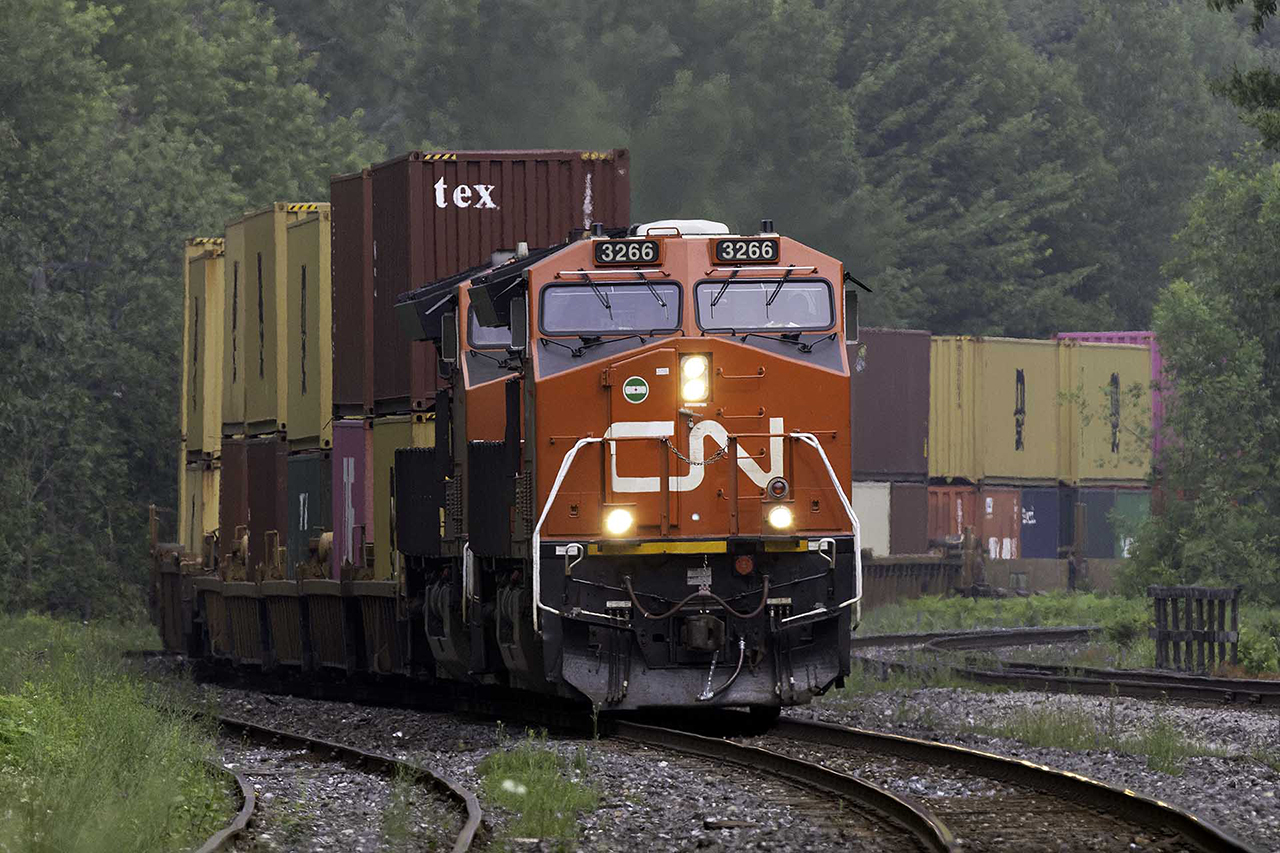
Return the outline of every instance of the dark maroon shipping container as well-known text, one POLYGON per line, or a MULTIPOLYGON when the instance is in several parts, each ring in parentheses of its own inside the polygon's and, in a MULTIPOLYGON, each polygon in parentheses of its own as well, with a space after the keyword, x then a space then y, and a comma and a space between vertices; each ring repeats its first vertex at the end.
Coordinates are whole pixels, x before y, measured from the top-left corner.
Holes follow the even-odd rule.
POLYGON ((925 482, 928 474, 927 448, 930 386, 930 334, 923 331, 884 329, 862 329, 859 342, 848 346, 851 379, 852 441, 853 479, 858 480, 896 480, 925 482))
POLYGON ((526 243, 533 249, 549 247, 567 239, 574 228, 584 229, 599 221, 611 229, 630 225, 629 153, 622 149, 602 152, 568 151, 509 151, 429 153, 415 152, 375 166, 372 171, 374 319, 374 408, 379 415, 427 408, 438 385, 435 351, 428 343, 412 343, 402 334, 393 306, 399 294, 488 262, 493 252, 526 243))
POLYGON ((922 554, 928 551, 929 501, 927 484, 919 483, 895 483, 890 486, 890 554, 922 554))
POLYGON ((332 285, 333 403, 335 416, 362 417, 373 413, 374 334, 373 327, 374 293, 373 260, 372 171, 366 170, 359 173, 331 177, 331 235, 332 285))
POLYGON ((247 438, 222 438, 222 461, 219 490, 219 538, 217 555, 220 565, 226 565, 234 545, 236 527, 248 525, 247 438))
POLYGON ((268 558, 264 534, 269 531, 277 531, 279 546, 286 547, 289 528, 287 463, 288 457, 288 443, 279 435, 247 440, 249 541, 248 564, 251 578, 262 579, 257 570, 268 558))

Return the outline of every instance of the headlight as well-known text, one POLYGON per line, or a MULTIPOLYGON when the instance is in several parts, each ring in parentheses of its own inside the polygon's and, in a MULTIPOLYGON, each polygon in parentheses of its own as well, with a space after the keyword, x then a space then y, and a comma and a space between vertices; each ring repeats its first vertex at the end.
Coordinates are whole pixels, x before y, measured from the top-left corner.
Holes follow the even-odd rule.
POLYGON ((683 361, 681 367, 683 376, 687 379, 694 379, 702 377, 707 373, 708 367, 708 360, 705 356, 699 355, 687 356, 683 361))
POLYGON ((701 378, 696 378, 685 381, 682 387, 682 398, 687 402, 696 402, 705 400, 707 397, 708 389, 706 381, 701 378))
POLYGON ((709 356, 701 354, 695 354, 682 357, 680 367, 682 379, 681 396, 685 402, 698 402, 705 401, 709 395, 709 356))
POLYGON ((621 535, 630 530, 634 522, 634 518, 632 514, 629 510, 622 508, 615 508, 607 514, 605 522, 606 531, 610 534, 616 536, 621 535))
POLYGON ((793 523, 793 514, 790 508, 785 505, 776 505, 768 511, 767 519, 770 525, 776 529, 783 529, 790 528, 793 523))

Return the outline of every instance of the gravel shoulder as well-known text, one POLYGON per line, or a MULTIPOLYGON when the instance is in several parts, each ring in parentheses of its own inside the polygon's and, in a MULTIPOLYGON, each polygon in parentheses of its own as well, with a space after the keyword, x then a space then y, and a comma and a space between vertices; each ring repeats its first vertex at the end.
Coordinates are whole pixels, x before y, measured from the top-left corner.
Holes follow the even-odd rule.
MULTIPOLYGON (((600 808, 579 816, 580 842, 566 849, 613 851, 663 850, 738 851, 900 851, 902 838, 894 832, 879 834, 866 818, 841 812, 831 800, 803 796, 795 788, 772 781, 766 775, 620 742, 549 736, 544 744, 566 758, 569 776, 595 788, 600 795, 600 808)), ((526 736, 523 731, 504 730, 500 725, 453 715, 270 695, 204 684, 206 697, 228 714, 402 758, 434 768, 478 794, 496 841, 492 849, 560 850, 560 844, 512 837, 505 829, 512 816, 486 799, 478 766, 489 753, 526 736)))
POLYGON ((1031 761, 1091 777, 1183 807, 1262 850, 1280 851, 1280 805, 1277 801, 1280 773, 1251 755, 1280 750, 1280 715, 1265 712, 1186 706, 1124 698, 1066 696, 1033 692, 989 692, 944 688, 834 696, 810 706, 788 710, 789 715, 952 743, 1031 761), (1145 757, 1098 749, 1080 752, 1029 746, 1022 742, 973 731, 996 726, 1023 708, 1052 708, 1061 703, 1093 715, 1099 727, 1129 733, 1150 725, 1158 718, 1174 722, 1187 738, 1226 757, 1192 757, 1185 760, 1180 776, 1149 769, 1145 757))

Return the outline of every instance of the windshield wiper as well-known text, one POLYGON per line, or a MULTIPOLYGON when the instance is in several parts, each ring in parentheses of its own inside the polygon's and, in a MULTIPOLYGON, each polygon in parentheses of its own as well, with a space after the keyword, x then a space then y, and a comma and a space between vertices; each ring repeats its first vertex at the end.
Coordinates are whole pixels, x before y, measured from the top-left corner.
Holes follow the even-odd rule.
POLYGON ((653 296, 657 300, 661 307, 666 308, 668 307, 667 303, 649 280, 645 276, 643 272, 638 272, 637 274, 640 281, 644 283, 653 296))
POLYGON ((729 285, 737 275, 740 269, 734 268, 725 282, 717 292, 710 304, 710 308, 714 308, 718 303, 725 293, 729 285))
POLYGON ((790 276, 794 268, 795 267, 789 267, 771 294, 766 301, 766 308, 771 307, 773 303, 790 276))
POLYGON ((782 342, 796 346, 799 352, 807 354, 812 352, 814 345, 827 340, 833 340, 837 337, 836 333, 831 333, 809 343, 803 341, 800 337, 801 333, 781 333, 776 337, 755 332, 746 332, 740 336, 740 340, 744 342, 750 337, 756 337, 768 340, 782 342))
POLYGON ((644 336, 637 334, 630 334, 624 336, 613 338, 604 339, 598 336, 589 337, 585 336, 578 336, 582 343, 578 348, 572 348, 571 353, 573 357, 581 357, 588 349, 610 343, 631 339, 639 339, 642 343, 646 340, 644 336))

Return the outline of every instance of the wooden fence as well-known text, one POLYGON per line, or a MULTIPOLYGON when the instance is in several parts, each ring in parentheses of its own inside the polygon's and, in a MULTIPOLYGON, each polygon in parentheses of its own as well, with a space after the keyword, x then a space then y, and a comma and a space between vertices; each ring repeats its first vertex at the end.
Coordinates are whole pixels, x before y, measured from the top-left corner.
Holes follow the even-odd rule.
POLYGON ((1164 587, 1150 586, 1146 592, 1154 604, 1155 627, 1148 632, 1156 643, 1156 668, 1204 672, 1218 665, 1237 662, 1239 629, 1238 620, 1240 587, 1220 588, 1185 586, 1164 587), (1228 606, 1230 610, 1230 628, 1226 628, 1228 606))

